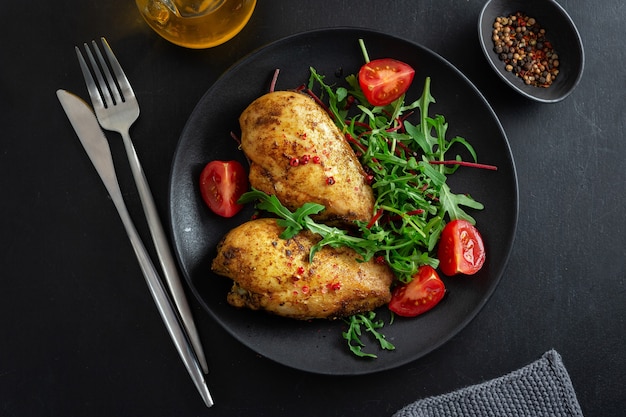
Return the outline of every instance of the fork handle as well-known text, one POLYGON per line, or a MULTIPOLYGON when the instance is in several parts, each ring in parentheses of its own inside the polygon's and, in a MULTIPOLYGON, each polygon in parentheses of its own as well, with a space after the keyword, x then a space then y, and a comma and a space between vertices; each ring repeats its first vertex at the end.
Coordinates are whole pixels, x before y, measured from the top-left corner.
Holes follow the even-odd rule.
POLYGON ((179 354, 183 361, 205 403, 210 408, 213 404, 213 400, 204 380, 203 374, 190 346, 186 341, 186 336, 180 324, 177 313, 176 313, 145 247, 131 219, 118 187, 111 187, 105 184, 125 228, 154 301, 179 354))
POLYGON ((164 275, 175 303, 179 311, 182 322, 185 327, 199 362, 204 372, 208 374, 208 367, 207 362, 200 339, 178 272, 168 241, 158 214, 154 200, 137 154, 133 145, 128 130, 120 133, 121 134, 131 169, 138 191, 147 222, 164 275))

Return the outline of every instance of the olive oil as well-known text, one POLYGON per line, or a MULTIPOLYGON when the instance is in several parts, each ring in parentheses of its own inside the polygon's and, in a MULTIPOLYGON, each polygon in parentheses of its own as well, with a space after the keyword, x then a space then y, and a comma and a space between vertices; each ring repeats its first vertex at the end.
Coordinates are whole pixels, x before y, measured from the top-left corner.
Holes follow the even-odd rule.
POLYGON ((159 35, 173 43, 184 47, 197 49, 213 47, 221 44, 229 40, 242 30, 249 20, 255 8, 256 0, 136 0, 137 7, 145 20, 159 35))

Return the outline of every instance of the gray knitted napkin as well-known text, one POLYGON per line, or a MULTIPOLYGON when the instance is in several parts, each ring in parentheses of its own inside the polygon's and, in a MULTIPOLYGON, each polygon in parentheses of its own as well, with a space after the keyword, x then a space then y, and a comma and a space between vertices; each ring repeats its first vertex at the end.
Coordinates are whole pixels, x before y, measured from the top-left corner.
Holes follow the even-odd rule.
POLYGON ((394 417, 446 417, 450 416, 477 417, 517 416, 524 417, 583 417, 572 383, 559 354, 554 350, 549 350, 538 360, 520 369, 498 378, 442 395, 419 400, 406 406, 394 414, 394 417))

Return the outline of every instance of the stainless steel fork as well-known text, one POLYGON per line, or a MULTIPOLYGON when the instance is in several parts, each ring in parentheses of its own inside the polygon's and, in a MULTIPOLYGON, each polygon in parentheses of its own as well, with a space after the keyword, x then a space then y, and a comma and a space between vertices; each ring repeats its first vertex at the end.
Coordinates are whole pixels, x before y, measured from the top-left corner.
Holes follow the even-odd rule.
POLYGON ((84 48, 92 69, 90 70, 79 48, 75 48, 80 65, 98 121, 104 129, 117 132, 121 134, 132 172, 155 247, 165 278, 199 362, 204 372, 208 372, 207 363, 196 327, 192 316, 169 244, 163 228, 149 187, 145 175, 130 137, 129 129, 139 116, 139 105, 130 83, 105 38, 101 38, 106 60, 96 42, 91 41, 91 49, 86 42, 84 48), (92 75, 92 70, 97 80, 97 84, 92 75), (115 74, 115 79, 110 70, 115 74))

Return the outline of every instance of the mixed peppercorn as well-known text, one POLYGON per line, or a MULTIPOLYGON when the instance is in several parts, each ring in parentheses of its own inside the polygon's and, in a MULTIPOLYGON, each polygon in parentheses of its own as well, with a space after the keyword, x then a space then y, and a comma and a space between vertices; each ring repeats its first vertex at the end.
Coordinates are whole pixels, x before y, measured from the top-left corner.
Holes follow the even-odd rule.
POLYGON ((539 87, 549 87, 554 81, 559 72, 559 58, 550 41, 546 40, 546 32, 534 18, 526 16, 522 11, 505 17, 501 16, 496 18, 493 27, 493 34, 494 50, 505 65, 506 70, 523 79, 526 84, 539 87))

